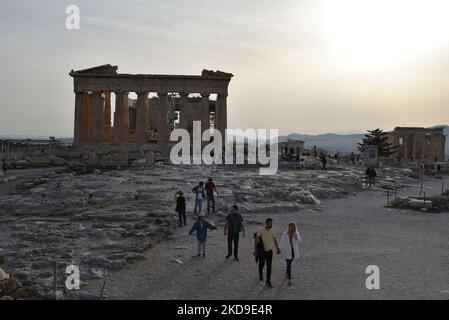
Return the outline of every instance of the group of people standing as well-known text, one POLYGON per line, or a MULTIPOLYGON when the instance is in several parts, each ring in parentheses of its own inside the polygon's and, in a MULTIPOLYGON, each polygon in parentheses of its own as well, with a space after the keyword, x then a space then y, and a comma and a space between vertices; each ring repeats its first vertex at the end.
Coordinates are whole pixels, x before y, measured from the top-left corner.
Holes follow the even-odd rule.
MULTIPOLYGON (((243 223, 243 218, 238 211, 238 205, 234 205, 229 209, 229 213, 226 217, 224 229, 224 235, 227 236, 228 248, 228 253, 225 259, 228 259, 233 253, 235 261, 239 261, 238 255, 239 237, 241 232, 243 233, 243 237, 245 237, 245 231, 243 223)), ((197 221, 195 221, 189 232, 189 236, 196 231, 197 245, 198 250, 196 255, 205 257, 206 251, 207 230, 217 230, 216 226, 208 222, 205 217, 207 215, 203 212, 199 212, 197 221)))
POLYGON ((195 187, 191 190, 195 193, 195 199, 194 214, 199 214, 202 210, 202 205, 205 200, 207 200, 207 213, 210 214, 210 207, 215 214, 215 203, 214 190, 218 195, 218 192, 211 178, 209 178, 205 186, 203 187, 204 183, 202 181, 195 187))
MULTIPOLYGON (((216 212, 214 191, 218 194, 218 192, 213 182, 211 177, 205 185, 202 181, 196 186, 191 190, 195 195, 195 201, 194 205, 193 216, 196 220, 202 212, 203 202, 207 200, 207 212, 209 215, 211 207, 214 214, 216 212)), ((175 195, 175 199, 176 205, 175 212, 177 212, 179 220, 179 227, 186 226, 186 200, 183 191, 178 191, 175 195)))
POLYGON ((377 173, 372 165, 370 168, 369 166, 365 172, 366 178, 366 185, 370 187, 375 187, 375 178, 377 177, 377 173))
MULTIPOLYGON (((286 261, 286 275, 289 285, 291 284, 292 274, 291 268, 293 260, 299 258, 299 243, 301 239, 295 222, 289 222, 287 229, 282 235, 279 243, 273 228, 273 219, 267 218, 265 221, 265 226, 259 230, 254 235, 254 249, 253 253, 256 263, 258 263, 259 280, 264 281, 263 271, 266 265, 266 285, 271 288, 273 287, 271 281, 273 254, 274 247, 277 255, 282 254, 286 261)), ((195 199, 194 214, 198 216, 189 231, 189 236, 196 232, 197 246, 197 257, 201 256, 206 257, 206 245, 208 230, 217 230, 216 226, 206 220, 206 213, 201 211, 203 202, 207 198, 207 212, 209 213, 211 208, 215 213, 215 206, 214 191, 218 193, 210 177, 204 188, 202 181, 192 190, 195 195, 195 199)), ((237 205, 229 207, 229 211, 225 219, 224 230, 224 234, 227 238, 227 254, 224 259, 228 259, 233 255, 235 261, 239 261, 239 246, 240 232, 245 239, 245 230, 242 216, 237 205)), ((182 191, 176 192, 176 212, 178 212, 180 226, 186 225, 186 202, 182 191)))

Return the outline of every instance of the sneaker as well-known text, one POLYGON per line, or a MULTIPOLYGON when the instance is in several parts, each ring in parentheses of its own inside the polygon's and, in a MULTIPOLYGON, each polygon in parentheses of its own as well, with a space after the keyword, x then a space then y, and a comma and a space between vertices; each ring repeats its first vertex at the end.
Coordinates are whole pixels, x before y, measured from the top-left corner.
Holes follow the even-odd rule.
POLYGON ((234 257, 234 260, 239 261, 239 259, 236 255, 236 257, 234 257))
POLYGON ((261 275, 259 275, 259 280, 263 282, 264 280, 263 276, 261 275))
POLYGON ((205 258, 205 253, 203 253, 203 258, 205 258))
POLYGON ((228 259, 231 255, 232 254, 228 254, 225 258, 228 259))
POLYGON ((271 281, 267 281, 266 283, 269 288, 273 288, 272 283, 271 285, 271 281))

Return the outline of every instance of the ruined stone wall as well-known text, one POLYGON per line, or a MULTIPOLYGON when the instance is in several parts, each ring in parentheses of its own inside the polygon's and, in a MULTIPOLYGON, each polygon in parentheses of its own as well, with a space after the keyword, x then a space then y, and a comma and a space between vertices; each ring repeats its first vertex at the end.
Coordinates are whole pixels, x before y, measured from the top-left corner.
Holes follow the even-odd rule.
POLYGON ((397 147, 396 157, 410 161, 444 161, 445 157, 445 137, 442 129, 409 128, 396 127, 394 131, 388 134, 388 140, 392 145, 397 147))

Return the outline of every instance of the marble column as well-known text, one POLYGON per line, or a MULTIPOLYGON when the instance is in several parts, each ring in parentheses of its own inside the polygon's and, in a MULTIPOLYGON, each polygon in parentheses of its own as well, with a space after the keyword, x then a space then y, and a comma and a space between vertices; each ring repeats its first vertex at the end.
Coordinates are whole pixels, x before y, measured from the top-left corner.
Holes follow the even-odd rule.
POLYGON ((84 118, 83 120, 84 114, 84 104, 85 96, 84 92, 75 92, 75 106, 74 127, 74 136, 73 145, 78 145, 82 144, 83 140, 83 136, 84 118))
POLYGON ((107 143, 111 143, 111 92, 105 92, 104 95, 105 95, 104 112, 104 120, 103 137, 103 141, 107 143))
POLYGON ((102 91, 94 91, 92 94, 92 102, 93 124, 93 129, 92 144, 100 144, 103 142, 104 122, 104 99, 102 96, 102 91))
POLYGON ((115 142, 119 144, 128 142, 129 132, 129 105, 128 92, 120 91, 115 91, 116 99, 116 105, 114 117, 114 124, 115 142))
POLYGON ((202 116, 201 119, 201 126, 202 132, 210 128, 209 106, 209 98, 210 94, 208 93, 201 93, 202 116))
POLYGON ((83 122, 83 128, 84 128, 82 136, 83 138, 83 143, 91 143, 92 141, 92 128, 93 124, 92 105, 91 100, 92 96, 92 92, 85 92, 84 97, 84 110, 83 115, 84 113, 83 122))
POLYGON ((158 135, 157 133, 158 144, 164 144, 168 142, 169 141, 168 130, 167 116, 169 108, 168 105, 167 93, 165 92, 158 92, 158 108, 159 112, 158 116, 157 127, 158 135))
POLYGON ((186 130, 188 129, 189 119, 190 119, 188 109, 188 93, 180 93, 180 120, 179 127, 186 130))
POLYGON ((221 93, 217 95, 216 108, 216 124, 215 128, 219 130, 222 135, 223 142, 224 142, 225 136, 225 131, 227 128, 227 94, 221 94, 221 93))
POLYGON ((146 141, 146 133, 149 126, 149 114, 148 91, 143 92, 138 92, 136 116, 136 142, 139 144, 144 144, 146 141))

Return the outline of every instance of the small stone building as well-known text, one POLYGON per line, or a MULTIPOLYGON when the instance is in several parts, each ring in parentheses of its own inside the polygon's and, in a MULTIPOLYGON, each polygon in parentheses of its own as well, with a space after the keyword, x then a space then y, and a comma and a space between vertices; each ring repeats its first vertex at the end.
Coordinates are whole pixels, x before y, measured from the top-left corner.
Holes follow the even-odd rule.
POLYGON ((443 128, 404 127, 397 127, 392 131, 387 133, 388 138, 388 142, 397 147, 395 158, 408 161, 445 161, 445 144, 446 138, 444 134, 443 128))
POLYGON ((288 141, 278 143, 278 150, 281 154, 288 155, 295 155, 302 156, 304 152, 304 145, 305 141, 299 140, 288 139, 288 141))

